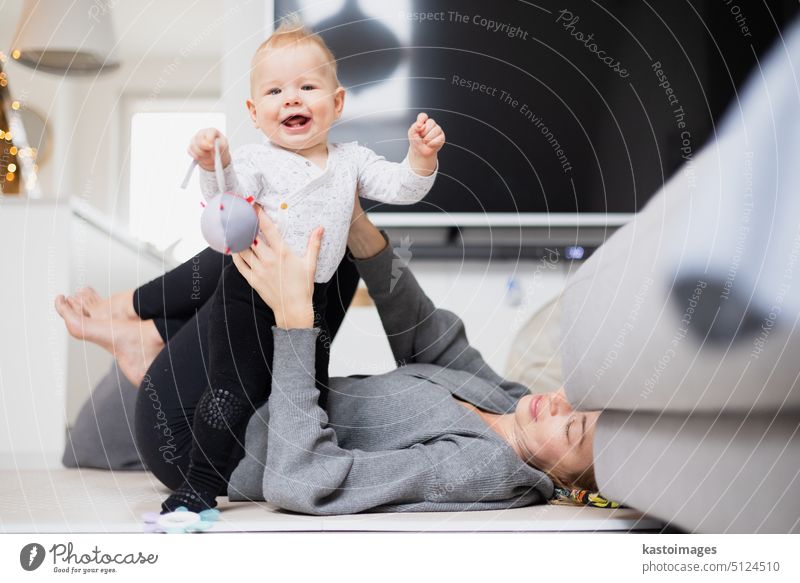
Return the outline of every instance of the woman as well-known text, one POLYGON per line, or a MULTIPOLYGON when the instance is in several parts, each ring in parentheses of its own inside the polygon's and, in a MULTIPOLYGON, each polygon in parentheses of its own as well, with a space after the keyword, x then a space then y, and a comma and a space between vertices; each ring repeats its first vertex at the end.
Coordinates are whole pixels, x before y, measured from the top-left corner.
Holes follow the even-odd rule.
MULTIPOLYGON (((318 405, 319 392, 314 383, 314 345, 319 330, 314 327, 310 292, 321 233, 312 235, 306 257, 296 257, 286 249, 276 229, 262 213, 261 230, 267 242, 234 257, 233 262, 276 316, 271 398, 250 418, 242 444, 247 450, 242 459, 232 459, 227 489, 230 500, 266 500, 283 508, 313 514, 338 514, 364 511, 419 510, 472 510, 506 508, 545 502, 553 493, 553 479, 567 486, 593 487, 592 445, 597 413, 575 413, 560 392, 531 396, 526 387, 500 378, 467 342, 462 321, 451 312, 436 309, 406 267, 396 276, 397 263, 384 235, 373 226, 357 204, 348 242, 352 260, 375 302, 399 368, 382 375, 331 379, 325 410, 318 405)), ((166 359, 172 340, 157 357, 144 380, 137 407, 137 440, 149 466, 168 487, 181 482, 195 401, 185 394, 190 388, 178 383, 181 412, 161 421, 149 395, 148 378, 162 369, 177 376, 191 363, 166 359)), ((202 362, 199 347, 194 357, 202 362)))

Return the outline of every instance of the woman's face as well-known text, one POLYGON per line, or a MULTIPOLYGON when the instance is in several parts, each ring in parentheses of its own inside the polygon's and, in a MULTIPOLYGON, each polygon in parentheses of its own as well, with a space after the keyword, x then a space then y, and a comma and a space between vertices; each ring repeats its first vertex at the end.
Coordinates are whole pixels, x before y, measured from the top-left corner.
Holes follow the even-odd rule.
POLYGON ((562 390, 556 392, 526 396, 519 401, 514 414, 515 421, 518 425, 518 434, 521 440, 520 445, 527 462, 562 479, 572 476, 577 476, 590 467, 593 461, 593 440, 599 412, 577 412, 572 409, 562 390))

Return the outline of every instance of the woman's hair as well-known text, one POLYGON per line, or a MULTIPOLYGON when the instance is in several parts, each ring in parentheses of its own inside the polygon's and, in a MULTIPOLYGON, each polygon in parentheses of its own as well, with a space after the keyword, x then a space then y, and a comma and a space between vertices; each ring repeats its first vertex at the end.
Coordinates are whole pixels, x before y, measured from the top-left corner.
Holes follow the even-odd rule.
POLYGON ((547 474, 556 485, 567 489, 571 489, 575 488, 595 492, 599 490, 594 471, 594 466, 590 465, 588 468, 577 474, 570 476, 562 476, 558 475, 553 471, 546 472, 547 474))
POLYGON ((300 19, 295 13, 282 19, 279 25, 275 30, 258 48, 255 52, 253 58, 253 64, 261 52, 266 50, 293 45, 298 46, 304 44, 310 44, 318 47, 322 52, 326 61, 326 66, 337 86, 339 85, 336 60, 332 52, 325 42, 322 37, 305 27, 300 19))

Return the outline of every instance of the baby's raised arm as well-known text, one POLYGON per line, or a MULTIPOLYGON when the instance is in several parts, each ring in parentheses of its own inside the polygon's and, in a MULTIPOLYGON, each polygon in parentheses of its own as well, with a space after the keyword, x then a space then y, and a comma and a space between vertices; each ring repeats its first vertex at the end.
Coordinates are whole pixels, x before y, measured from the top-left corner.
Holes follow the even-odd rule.
POLYGON ((406 205, 418 202, 427 194, 433 185, 438 165, 438 151, 443 147, 445 140, 444 132, 438 124, 424 113, 420 113, 408 130, 409 148, 406 158, 400 163, 389 162, 368 148, 359 147, 358 189, 359 195, 365 198, 385 203, 406 205))
POLYGON ((204 128, 196 133, 190 142, 188 149, 189 155, 196 160, 201 169, 214 172, 214 141, 218 140, 220 154, 223 167, 227 167, 231 162, 228 139, 216 128, 204 128))

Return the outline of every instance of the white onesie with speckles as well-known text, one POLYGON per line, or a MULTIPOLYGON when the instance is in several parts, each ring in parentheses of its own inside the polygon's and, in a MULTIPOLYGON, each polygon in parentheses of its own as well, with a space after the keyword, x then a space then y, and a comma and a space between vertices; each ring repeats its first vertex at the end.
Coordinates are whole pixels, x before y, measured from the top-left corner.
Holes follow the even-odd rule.
MULTIPOLYGON (((405 159, 400 164, 387 161, 368 148, 352 143, 329 144, 327 165, 324 170, 298 154, 268 143, 245 145, 232 152, 232 162, 224 170, 225 190, 247 197, 251 195, 277 225, 285 241, 296 254, 304 255, 310 233, 318 226, 323 226, 325 230, 318 259, 315 282, 328 282, 335 273, 344 255, 356 190, 361 197, 390 204, 408 205, 420 201, 433 185, 437 172, 427 177, 416 174, 405 159)), ((214 173, 200 169, 201 190, 206 200, 219 193, 214 173)))

